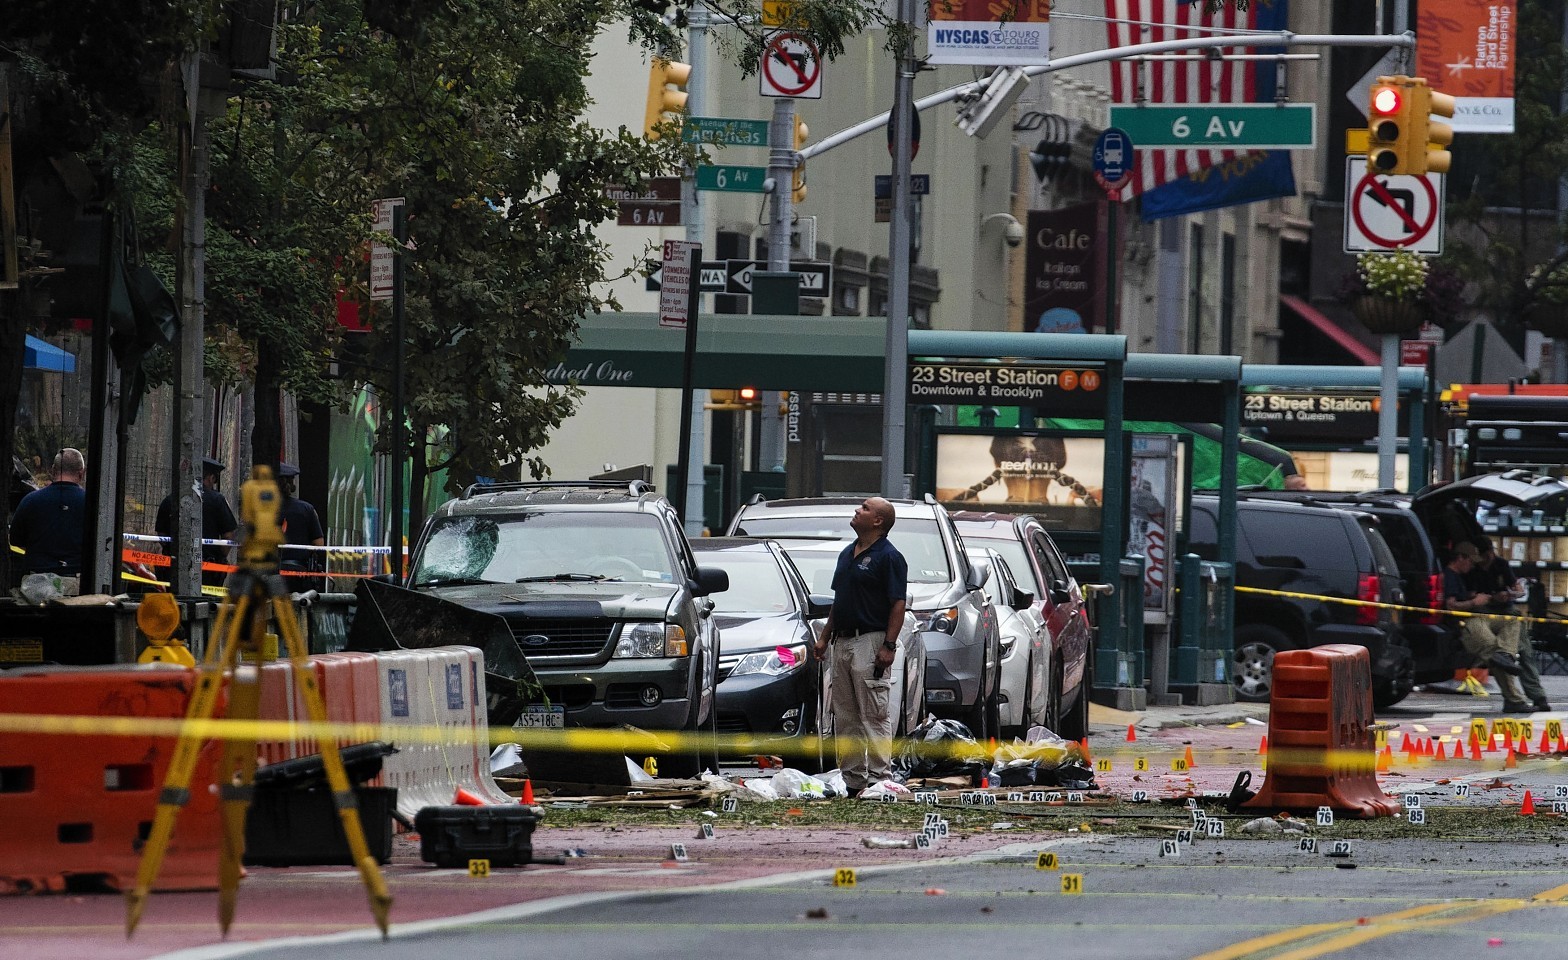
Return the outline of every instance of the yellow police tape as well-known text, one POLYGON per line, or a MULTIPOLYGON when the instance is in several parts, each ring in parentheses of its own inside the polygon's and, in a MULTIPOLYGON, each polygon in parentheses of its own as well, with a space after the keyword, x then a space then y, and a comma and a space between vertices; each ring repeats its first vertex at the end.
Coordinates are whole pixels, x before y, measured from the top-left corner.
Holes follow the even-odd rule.
POLYGON ((1235 592, 1313 600, 1330 603, 1361 607, 1369 607, 1421 614, 1434 614, 1462 618, 1476 617, 1527 623, 1551 623, 1564 624, 1568 621, 1560 618, 1544 618, 1510 614, 1467 612, 1337 597, 1298 592, 1275 590, 1237 585, 1233 587, 1235 592))
MULTIPOLYGON (((468 730, 432 725, 389 725, 331 722, 318 724, 302 721, 107 717, 97 716, 0 714, 0 733, 175 738, 185 733, 206 740, 293 742, 312 739, 356 743, 376 741, 398 744, 466 745, 478 739, 468 730)), ((686 731, 649 731, 638 729, 522 729, 490 730, 485 738, 490 748, 510 742, 526 749, 639 756, 711 749, 724 756, 815 753, 817 745, 815 735, 780 740, 749 735, 686 731)), ((992 748, 974 741, 898 741, 900 752, 919 757, 1003 763, 1016 759, 1037 759, 1050 763, 1073 758, 1088 761, 1080 745, 1069 741, 1011 742, 992 748)), ((1371 748, 1349 749, 1289 748, 1274 744, 1257 762, 1302 773, 1331 770, 1340 776, 1374 773, 1379 754, 1371 748)), ((1129 764, 1129 769, 1160 773, 1159 765, 1147 765, 1148 756, 1170 752, 1170 771, 1181 775, 1210 761, 1195 762, 1190 769, 1174 744, 1162 745, 1119 745, 1096 752, 1096 767, 1113 757, 1129 764)), ((1497 736, 1528 737, 1524 722, 1503 717, 1481 741, 1492 751, 1490 763, 1504 761, 1507 745, 1489 746, 1497 736)), ((861 738, 823 736, 824 758, 831 762, 836 755, 865 748, 861 738)), ((1230 746, 1214 747, 1215 764, 1231 768, 1247 766, 1230 746)), ((1406 757, 1389 752, 1390 763, 1419 765, 1431 759, 1420 756, 1406 757)), ((1456 762, 1475 762, 1459 758, 1467 742, 1454 738, 1449 741, 1456 762)), ((1542 724, 1549 734, 1554 720, 1542 724)))

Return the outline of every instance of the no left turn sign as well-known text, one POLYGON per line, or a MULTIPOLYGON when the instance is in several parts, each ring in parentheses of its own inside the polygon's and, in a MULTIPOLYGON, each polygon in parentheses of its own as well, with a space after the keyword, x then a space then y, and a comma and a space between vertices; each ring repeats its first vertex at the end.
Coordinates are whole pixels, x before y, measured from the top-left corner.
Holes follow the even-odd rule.
POLYGON ((760 93, 764 96, 810 99, 820 99, 822 95, 821 61, 815 46, 804 38, 786 31, 778 31, 770 35, 762 56, 759 72, 760 93))
POLYGON ((1346 158, 1344 253, 1402 250, 1420 254, 1438 254, 1442 252, 1444 227, 1444 178, 1441 174, 1409 175, 1374 174, 1367 171, 1365 156, 1351 155, 1346 158))

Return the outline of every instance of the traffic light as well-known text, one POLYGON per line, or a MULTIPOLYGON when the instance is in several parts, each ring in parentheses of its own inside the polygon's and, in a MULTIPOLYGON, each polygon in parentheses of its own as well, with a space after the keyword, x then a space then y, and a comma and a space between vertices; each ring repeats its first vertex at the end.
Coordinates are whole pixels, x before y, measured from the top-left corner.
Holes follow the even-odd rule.
MULTIPOLYGON (((792 178, 792 202, 798 204, 804 201, 807 194, 806 179, 806 159, 797 156, 796 164, 792 178)), ((797 113, 794 118, 794 134, 793 139, 794 149, 797 155, 803 149, 809 136, 809 129, 801 116, 797 113)))
POLYGON ((1427 86, 1424 79, 1416 78, 1412 90, 1412 156, 1412 173, 1447 173, 1452 159, 1446 147, 1453 142, 1454 131, 1449 124, 1433 119, 1434 116, 1448 119, 1454 116, 1456 102, 1454 97, 1436 91, 1427 86))
POLYGON ((1408 78, 1397 76, 1383 76, 1370 88, 1368 109, 1369 137, 1367 153, 1368 169, 1374 173, 1401 174, 1410 172, 1411 97, 1407 93, 1408 78))
POLYGON ((761 391, 753 386, 733 389, 710 389, 708 402, 704 404, 704 409, 719 411, 750 411, 760 409, 761 391))
POLYGON ((692 67, 688 64, 676 62, 656 56, 651 63, 644 124, 645 139, 656 140, 660 137, 660 125, 671 119, 666 114, 678 114, 684 112, 688 94, 683 89, 690 78, 692 67))

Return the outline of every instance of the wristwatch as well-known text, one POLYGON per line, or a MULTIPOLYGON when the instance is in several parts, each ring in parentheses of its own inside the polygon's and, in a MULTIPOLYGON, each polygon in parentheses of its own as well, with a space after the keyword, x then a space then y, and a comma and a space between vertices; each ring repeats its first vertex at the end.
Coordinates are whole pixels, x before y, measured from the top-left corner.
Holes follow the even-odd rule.
POLYGON ((898 648, 897 640, 884 640, 883 643, 884 648, 890 651, 896 652, 898 648))

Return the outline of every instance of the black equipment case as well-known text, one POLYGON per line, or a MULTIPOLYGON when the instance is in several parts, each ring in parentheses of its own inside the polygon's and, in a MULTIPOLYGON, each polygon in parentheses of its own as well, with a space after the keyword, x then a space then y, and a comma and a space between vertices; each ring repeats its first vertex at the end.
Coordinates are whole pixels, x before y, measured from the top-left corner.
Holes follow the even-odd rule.
POLYGON ((419 836, 422 860, 446 868, 467 867, 470 860, 485 859, 493 866, 524 866, 532 860, 532 834, 542 815, 540 808, 520 805, 462 805, 425 807, 419 810, 414 821, 419 836))

